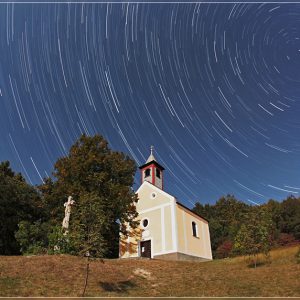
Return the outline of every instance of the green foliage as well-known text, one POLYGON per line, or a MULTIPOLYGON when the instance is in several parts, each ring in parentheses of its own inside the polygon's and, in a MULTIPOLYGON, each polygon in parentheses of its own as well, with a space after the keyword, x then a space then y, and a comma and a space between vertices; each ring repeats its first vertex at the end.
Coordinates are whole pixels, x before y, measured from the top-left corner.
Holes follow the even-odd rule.
POLYGON ((64 211, 63 207, 67 199, 67 193, 66 195, 62 185, 58 185, 56 181, 51 178, 45 178, 43 184, 37 187, 41 195, 42 195, 41 200, 41 205, 45 214, 45 221, 50 222, 52 226, 61 225, 64 217, 64 211))
MULTIPOLYGON (((68 156, 59 159, 55 165, 54 175, 56 179, 46 178, 43 184, 38 187, 39 193, 31 186, 27 184, 21 174, 15 174, 11 169, 8 162, 0 163, 0 254, 40 253, 47 251, 54 252, 54 247, 61 253, 84 254, 87 250, 96 257, 110 256, 118 256, 118 243, 120 224, 127 222, 133 227, 137 226, 135 204, 137 198, 132 188, 136 168, 134 161, 122 153, 112 151, 103 137, 99 136, 89 137, 82 135, 71 148, 68 156), (76 202, 76 206, 72 207, 69 233, 65 235, 61 228, 62 221, 64 217, 64 204, 71 194, 76 202)), ((122 225, 121 229, 126 235, 126 228, 122 225)))
POLYGON ((65 254, 67 253, 72 254, 76 254, 76 250, 74 246, 73 242, 70 238, 69 234, 66 233, 61 226, 53 226, 51 229, 50 233, 48 235, 49 244, 48 245, 48 253, 51 254, 65 254))
POLYGON ((18 224, 22 221, 28 220, 32 222, 42 217, 42 211, 40 205, 40 198, 36 190, 31 186, 27 184, 21 174, 15 174, 10 167, 9 161, 0 163, 0 255, 5 255, 20 254, 20 246, 15 237, 15 233, 18 229, 18 224))
POLYGON ((243 255, 247 255, 253 257, 255 266, 256 268, 256 258, 259 253, 264 253, 267 258, 269 258, 269 254, 271 247, 271 236, 272 222, 271 217, 266 210, 255 207, 244 216, 245 223, 242 225, 235 238, 234 246, 234 250, 238 253, 243 255))
POLYGON ((274 241, 278 239, 280 235, 281 229, 280 225, 282 222, 282 203, 276 201, 272 199, 270 199, 267 203, 261 206, 262 207, 264 207, 269 213, 271 215, 273 227, 272 236, 272 238, 274 241))
POLYGON ((228 195, 220 198, 215 205, 209 205, 207 204, 204 206, 199 203, 196 204, 193 210, 200 215, 204 217, 209 220, 209 225, 211 241, 212 250, 215 257, 219 256, 217 250, 224 242, 229 241, 233 242, 235 237, 243 222, 243 216, 251 207, 242 202, 237 200, 233 195, 228 195))
POLYGON ((280 228, 282 232, 287 233, 292 233, 296 239, 300 240, 300 198, 296 198, 292 196, 291 196, 282 202, 281 207, 281 213, 280 228))
MULTIPOLYGON (((269 229, 269 234, 270 244, 275 245, 284 245, 294 243, 298 240, 300 240, 300 198, 289 196, 286 200, 279 202, 271 199, 265 204, 255 207, 244 203, 235 199, 235 197, 231 195, 227 195, 226 197, 222 197, 213 205, 196 203, 193 209, 195 212, 209 220, 209 225, 212 249, 214 257, 223 257, 224 246, 223 244, 230 240, 233 244, 238 233, 241 229, 242 225, 247 225, 247 217, 245 220, 244 216, 254 210, 261 211, 262 214, 267 214, 270 218, 271 225, 269 229)), ((230 252, 230 256, 238 253, 236 248, 235 251, 230 252)))
MULTIPOLYGON (((112 151, 103 137, 99 135, 89 137, 82 135, 71 148, 68 155, 56 161, 54 174, 56 181, 49 179, 46 180, 45 184, 39 187, 43 197, 43 204, 51 218, 52 225, 60 225, 64 216, 63 204, 70 194, 77 203, 72 207, 69 232, 69 238, 77 254, 83 254, 89 250, 95 257, 110 257, 118 253, 118 242, 120 224, 127 222, 133 227, 137 226, 135 204, 137 198, 132 188, 134 176, 136 170, 135 163, 127 156, 122 153, 112 151)), ((121 227, 122 232, 126 234, 126 227, 121 227)))
POLYGON ((33 223, 31 223, 28 221, 21 221, 18 226, 19 228, 15 235, 16 239, 18 242, 21 248, 20 250, 22 254, 38 254, 47 253, 48 241, 49 224, 43 222, 42 224, 40 220, 33 223))
POLYGON ((70 227, 70 238, 72 241, 78 254, 83 255, 88 252, 94 257, 103 257, 106 253, 107 246, 107 242, 104 238, 104 233, 110 229, 109 222, 110 218, 108 214, 106 214, 106 209, 101 198, 98 194, 94 193, 88 193, 86 194, 82 194, 78 200, 78 206, 74 210, 72 221, 72 225, 70 227))

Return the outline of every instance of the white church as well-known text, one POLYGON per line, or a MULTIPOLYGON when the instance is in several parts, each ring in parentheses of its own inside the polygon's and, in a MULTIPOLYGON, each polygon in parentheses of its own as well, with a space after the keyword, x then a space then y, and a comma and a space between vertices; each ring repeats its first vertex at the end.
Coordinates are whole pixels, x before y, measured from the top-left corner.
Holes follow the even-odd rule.
POLYGON ((153 154, 153 147, 151 147, 151 153, 147 161, 143 165, 139 167, 141 174, 141 185, 136 192, 139 200, 136 205, 136 209, 139 214, 140 226, 136 229, 131 229, 129 236, 121 236, 120 241, 120 249, 119 254, 120 258, 133 258, 142 257, 173 260, 212 260, 212 255, 208 221, 191 210, 181 203, 173 196, 164 190, 164 168, 158 163, 153 154))

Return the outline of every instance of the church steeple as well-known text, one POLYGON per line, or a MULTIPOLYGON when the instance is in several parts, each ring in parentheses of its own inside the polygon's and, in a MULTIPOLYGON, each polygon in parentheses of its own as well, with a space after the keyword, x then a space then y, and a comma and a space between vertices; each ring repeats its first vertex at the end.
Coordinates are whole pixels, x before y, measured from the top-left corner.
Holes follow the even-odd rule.
POLYGON ((150 149, 150 155, 147 160, 146 163, 148 163, 152 161, 156 161, 156 160, 153 154, 154 150, 154 146, 151 146, 150 149))
POLYGON ((141 171, 141 178, 142 184, 145 180, 160 188, 161 189, 163 189, 163 172, 164 168, 158 163, 154 156, 154 148, 152 145, 150 149, 150 154, 146 162, 141 166, 139 168, 141 171))

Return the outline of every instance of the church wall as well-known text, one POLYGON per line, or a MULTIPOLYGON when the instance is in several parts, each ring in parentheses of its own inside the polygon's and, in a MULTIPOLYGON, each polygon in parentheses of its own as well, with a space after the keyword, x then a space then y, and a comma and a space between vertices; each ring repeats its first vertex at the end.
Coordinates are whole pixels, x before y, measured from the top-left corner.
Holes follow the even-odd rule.
POLYGON ((157 252, 160 252, 162 248, 161 227, 161 209, 159 208, 146 213, 140 214, 141 221, 142 220, 146 218, 147 218, 149 222, 148 226, 143 230, 142 236, 142 240, 147 240, 151 239, 152 241, 152 245, 151 249, 152 255, 157 252))
POLYGON ((176 240, 174 228, 173 212, 174 210, 174 198, 166 194, 155 187, 145 182, 144 182, 142 187, 138 191, 139 200, 136 206, 136 208, 139 214, 138 219, 140 222, 140 227, 141 232, 140 236, 133 236, 121 239, 120 248, 120 257, 134 257, 138 256, 138 241, 145 240, 151 240, 152 249, 151 250, 153 256, 176 251, 173 240, 176 240), (148 226, 143 229, 143 220, 148 218, 148 226), (151 195, 155 193, 155 198, 151 195))
POLYGON ((190 255, 198 256, 209 259, 212 259, 209 231, 208 222, 195 215, 182 207, 177 205, 177 212, 178 234, 178 252, 190 255), (193 236, 192 226, 192 222, 195 222, 197 225, 197 237, 193 236))
POLYGON ((170 199, 174 198, 173 197, 166 195, 166 193, 155 187, 151 184, 147 182, 144 182, 140 189, 138 191, 138 196, 139 200, 137 204, 136 203, 136 208, 138 212, 141 212, 147 209, 151 209, 157 206, 170 203, 170 199))
POLYGON ((173 249, 172 224, 171 206, 167 207, 165 207, 164 210, 165 218, 164 216, 165 222, 165 251, 169 251, 173 250, 173 249))
MULTIPOLYGON (((153 256, 167 252, 173 251, 173 237, 172 224, 171 205, 167 204, 156 208, 153 210, 145 212, 147 213, 142 213, 138 216, 142 221, 146 218, 148 219, 149 223, 147 227, 143 229, 142 240, 146 240, 151 239, 152 241, 152 252, 153 256)), ((141 229, 142 227, 142 222, 141 223, 141 229)))
POLYGON ((185 218, 184 211, 177 208, 176 210, 176 214, 178 227, 177 232, 178 230, 178 251, 183 252, 187 252, 187 242, 186 235, 185 221, 184 216, 185 218))

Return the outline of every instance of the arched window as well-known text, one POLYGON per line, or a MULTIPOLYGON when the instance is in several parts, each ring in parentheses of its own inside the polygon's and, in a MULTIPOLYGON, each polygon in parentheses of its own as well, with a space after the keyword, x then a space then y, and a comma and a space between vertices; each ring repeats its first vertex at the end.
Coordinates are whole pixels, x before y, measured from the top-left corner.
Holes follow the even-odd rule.
POLYGON ((198 237, 198 235, 197 224, 194 222, 192 222, 192 233, 194 237, 198 237))
POLYGON ((150 176, 151 169, 150 171, 150 169, 146 169, 145 172, 145 178, 149 176, 150 176))

